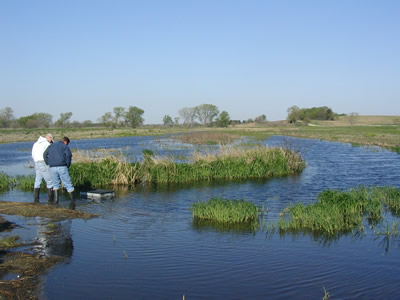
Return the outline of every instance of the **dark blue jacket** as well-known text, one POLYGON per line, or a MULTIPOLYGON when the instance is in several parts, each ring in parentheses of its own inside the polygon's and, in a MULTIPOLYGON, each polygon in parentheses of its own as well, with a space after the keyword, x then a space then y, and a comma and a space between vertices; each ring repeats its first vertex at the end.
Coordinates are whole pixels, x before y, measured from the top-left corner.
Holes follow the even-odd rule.
POLYGON ((68 146, 63 143, 64 142, 59 141, 52 144, 47 148, 43 155, 46 163, 48 165, 51 167, 66 166, 69 168, 71 164, 72 154, 68 146))

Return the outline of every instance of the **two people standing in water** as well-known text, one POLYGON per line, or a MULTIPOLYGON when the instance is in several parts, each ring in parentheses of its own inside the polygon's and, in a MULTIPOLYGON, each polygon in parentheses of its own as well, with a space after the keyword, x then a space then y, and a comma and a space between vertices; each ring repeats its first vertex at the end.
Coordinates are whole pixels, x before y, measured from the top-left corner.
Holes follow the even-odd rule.
POLYGON ((71 164, 72 158, 72 154, 68 146, 70 142, 69 138, 65 137, 60 141, 54 142, 52 134, 47 134, 44 138, 40 136, 33 146, 32 151, 32 156, 35 162, 35 168, 36 172, 34 188, 34 202, 39 203, 40 186, 43 178, 45 180, 48 192, 48 199, 49 203, 59 203, 59 191, 61 186, 61 182, 66 189, 71 200, 70 205, 70 209, 75 209, 74 187, 72 183, 68 170, 71 164))

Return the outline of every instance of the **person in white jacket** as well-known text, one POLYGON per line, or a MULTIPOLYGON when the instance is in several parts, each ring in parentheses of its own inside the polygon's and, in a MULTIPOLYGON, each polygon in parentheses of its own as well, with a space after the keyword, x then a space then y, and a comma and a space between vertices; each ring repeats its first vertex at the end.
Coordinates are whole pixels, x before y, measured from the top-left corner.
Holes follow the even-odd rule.
POLYGON ((35 171, 36 171, 34 187, 34 203, 39 203, 40 186, 43 178, 46 183, 48 194, 48 202, 54 202, 53 191, 53 186, 50 171, 50 167, 45 163, 43 155, 45 151, 50 145, 53 141, 53 136, 48 133, 45 137, 39 136, 38 140, 34 144, 32 150, 32 157, 34 161, 35 165, 35 171))

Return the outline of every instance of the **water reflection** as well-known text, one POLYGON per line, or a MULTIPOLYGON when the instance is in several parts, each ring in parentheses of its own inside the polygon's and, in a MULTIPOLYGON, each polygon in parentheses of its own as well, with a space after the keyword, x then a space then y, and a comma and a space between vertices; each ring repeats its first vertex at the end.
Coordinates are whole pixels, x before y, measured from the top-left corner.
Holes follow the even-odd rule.
POLYGON ((66 258, 71 258, 73 254, 73 241, 71 235, 71 221, 70 219, 59 221, 54 221, 52 222, 47 219, 43 218, 37 218, 38 223, 36 236, 35 241, 34 251, 39 254, 47 257, 52 256, 58 256, 66 258))
POLYGON ((192 226, 195 231, 199 233, 203 232, 212 231, 220 233, 226 233, 242 235, 255 234, 260 227, 259 221, 255 222, 234 223, 232 224, 226 223, 209 220, 205 220, 197 218, 193 218, 192 226))

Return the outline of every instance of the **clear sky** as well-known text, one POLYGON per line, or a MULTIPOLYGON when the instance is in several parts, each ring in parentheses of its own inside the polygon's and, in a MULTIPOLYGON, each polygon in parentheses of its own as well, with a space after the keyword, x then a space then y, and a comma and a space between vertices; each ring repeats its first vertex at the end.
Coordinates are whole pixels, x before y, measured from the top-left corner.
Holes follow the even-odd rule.
POLYGON ((338 113, 356 112, 362 115, 400 115, 400 1, 380 0, 285 1, 233 0, 158 0, 127 1, 75 0, 62 1, 0 0, 0 109, 10 106, 17 118, 37 112, 52 113, 54 122, 62 112, 73 112, 72 121, 97 120, 100 116, 118 106, 136 106, 144 110, 145 124, 161 123, 164 115, 177 117, 179 109, 206 103, 216 105, 220 111, 226 110, 232 119, 246 120, 265 114, 268 120, 286 119, 288 106, 296 105, 300 107, 328 106, 338 113))

